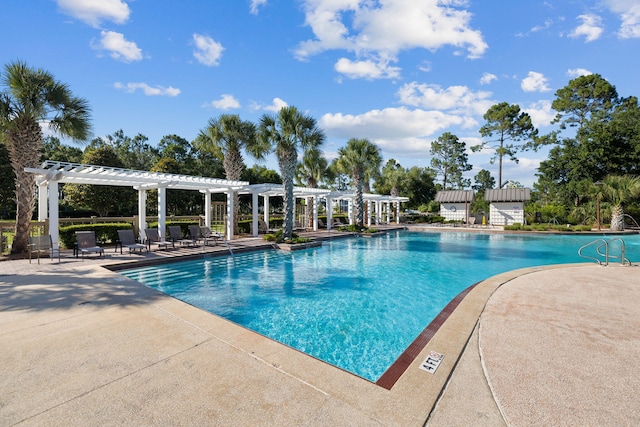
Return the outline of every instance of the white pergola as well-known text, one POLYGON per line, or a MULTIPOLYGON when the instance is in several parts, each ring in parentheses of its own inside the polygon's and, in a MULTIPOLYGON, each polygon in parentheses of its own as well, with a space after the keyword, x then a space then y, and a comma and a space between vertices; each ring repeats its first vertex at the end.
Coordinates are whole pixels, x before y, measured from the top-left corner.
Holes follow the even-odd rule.
MULTIPOLYGON (((41 222, 49 218, 49 232, 56 248, 59 241, 59 197, 58 184, 63 183, 132 187, 138 191, 138 228, 143 231, 146 226, 146 212, 147 190, 158 189, 158 230, 161 238, 165 238, 166 220, 166 189, 175 189, 199 191, 205 195, 205 224, 211 226, 211 195, 217 193, 226 193, 226 204, 227 220, 225 226, 226 239, 233 240, 234 208, 234 193, 252 195, 252 236, 258 237, 259 196, 264 198, 264 222, 269 223, 269 197, 283 197, 284 189, 282 184, 255 184, 251 185, 247 182, 183 175, 142 171, 119 168, 47 160, 38 168, 26 168, 25 171, 35 174, 38 188, 38 218, 41 222)), ((356 194, 352 192, 338 192, 325 189, 294 187, 294 197, 312 199, 313 230, 317 231, 319 199, 325 199, 327 209, 327 230, 331 229, 332 202, 346 199, 349 204, 349 222, 353 221, 352 209, 356 194)), ((372 225, 372 211, 375 203, 375 224, 389 223, 392 203, 396 207, 396 222, 399 222, 400 203, 408 201, 407 197, 397 197, 364 193, 363 197, 368 211, 368 226, 372 225)))
POLYGON ((26 168, 25 171, 35 174, 38 188, 38 220, 43 221, 49 217, 49 228, 54 247, 58 247, 59 235, 59 199, 58 184, 63 183, 116 186, 131 187, 138 191, 138 228, 143 231, 146 226, 146 210, 147 190, 158 189, 158 229, 161 237, 165 239, 166 219, 166 189, 192 190, 202 192, 205 196, 205 223, 210 226, 211 195, 215 193, 225 193, 227 197, 227 217, 226 234, 229 239, 233 238, 233 231, 230 225, 234 223, 233 218, 233 193, 245 187, 250 183, 243 181, 232 181, 220 179, 173 174, 131 170, 119 168, 47 160, 38 168, 26 168))

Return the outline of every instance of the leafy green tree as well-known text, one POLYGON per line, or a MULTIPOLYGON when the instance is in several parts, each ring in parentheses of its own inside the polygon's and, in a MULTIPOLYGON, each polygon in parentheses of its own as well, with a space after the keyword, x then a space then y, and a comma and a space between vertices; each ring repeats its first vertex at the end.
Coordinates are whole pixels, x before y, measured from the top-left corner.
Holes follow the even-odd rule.
POLYGON ((440 136, 437 140, 431 143, 430 153, 433 157, 431 160, 431 166, 442 178, 442 189, 459 188, 464 188, 470 186, 470 181, 463 178, 463 173, 472 169, 472 167, 468 162, 468 155, 466 152, 466 143, 460 140, 456 135, 446 132, 440 136))
POLYGON ((159 158, 159 149, 150 145, 146 136, 139 134, 132 138, 124 134, 124 130, 119 130, 110 135, 94 139, 89 147, 104 145, 110 145, 121 160, 124 168, 143 171, 149 171, 159 158))
MULTIPOLYGON (((86 184, 65 184, 66 199, 72 204, 79 207, 85 207, 94 211, 101 217, 107 216, 111 212, 125 211, 129 213, 135 203, 136 197, 136 192, 130 187, 94 185, 86 184)), ((107 145, 93 149, 86 150, 82 159, 82 163, 100 166, 118 167, 119 168, 123 167, 123 163, 111 146, 107 145)))
POLYGON ((492 164, 498 159, 498 187, 501 188, 503 184, 502 176, 503 164, 503 157, 508 157, 513 161, 518 163, 517 153, 527 149, 533 147, 537 137, 537 131, 533 125, 530 116, 525 112, 521 112, 520 108, 517 104, 511 105, 505 102, 502 102, 489 108, 483 117, 486 122, 480 129, 481 137, 489 139, 481 144, 471 147, 472 151, 479 151, 488 146, 494 149, 495 153, 491 159, 492 164))
POLYGON ((281 109, 278 115, 263 115, 260 122, 258 144, 248 148, 249 152, 259 159, 269 153, 274 152, 277 158, 283 182, 284 193, 283 198, 284 209, 283 234, 284 239, 292 238, 295 210, 295 200, 293 192, 295 173, 297 164, 298 150, 306 151, 318 149, 325 140, 324 132, 317 127, 315 119, 302 113, 295 106, 286 106, 281 109))
POLYGON ((14 242, 12 248, 12 253, 22 253, 27 251, 31 220, 35 204, 34 194, 35 176, 24 169, 37 167, 42 151, 43 133, 40 123, 48 123, 50 129, 65 137, 78 141, 86 140, 90 132, 90 109, 86 100, 74 96, 67 85, 55 80, 52 74, 42 69, 35 69, 20 61, 16 61, 5 66, 1 81, 6 89, 0 93, 0 132, 8 149, 15 178, 16 221, 14 242))
POLYGON ((413 166, 407 170, 402 180, 402 185, 401 194, 409 198, 408 207, 413 208, 418 208, 419 206, 427 204, 434 199, 437 192, 435 183, 436 175, 435 171, 430 168, 424 168, 413 166))
POLYGON ((487 189, 493 189, 495 186, 495 179, 491 175, 490 171, 483 169, 475 175, 474 179, 475 183, 472 188, 477 191, 484 191, 487 189))
POLYGON ((405 178, 406 173, 405 169, 394 159, 389 159, 383 168, 379 177, 375 181, 374 188, 378 194, 388 194, 392 196, 400 196, 404 176, 405 178))
POLYGON ((278 184, 282 184, 282 179, 276 171, 260 165, 255 164, 251 167, 244 170, 242 175, 241 180, 250 182, 251 184, 268 183, 278 184))
POLYGON ((79 163, 82 161, 83 151, 77 147, 73 147, 62 144, 58 138, 51 136, 43 138, 43 153, 41 157, 41 162, 48 160, 75 163, 79 163))
POLYGON ((346 146, 339 149, 337 165, 342 172, 350 175, 352 179, 355 190, 354 210, 355 214, 355 222, 358 227, 364 226, 364 212, 363 193, 364 181, 369 173, 370 176, 373 171, 377 170, 381 167, 382 159, 379 148, 368 140, 352 138, 348 141, 346 146))

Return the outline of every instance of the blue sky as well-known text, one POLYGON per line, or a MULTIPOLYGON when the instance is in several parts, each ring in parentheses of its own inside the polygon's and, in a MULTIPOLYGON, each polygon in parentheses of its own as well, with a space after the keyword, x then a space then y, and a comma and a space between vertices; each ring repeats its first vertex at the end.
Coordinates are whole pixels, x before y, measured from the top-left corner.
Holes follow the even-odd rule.
MULTIPOLYGON (((0 65, 19 59, 47 70, 91 104, 94 136, 105 136, 121 129, 130 137, 143 133, 155 145, 164 135, 175 134, 192 141, 210 118, 226 113, 239 114, 243 119, 257 122, 263 114, 276 112, 282 105, 293 105, 314 117, 327 136, 324 152, 330 160, 350 137, 367 138, 380 147, 385 161, 394 157, 403 167, 430 166, 429 145, 444 132, 451 132, 471 146, 481 142, 478 131, 483 123, 482 116, 490 106, 500 102, 516 104, 529 113, 542 133, 555 129, 548 124, 555 114, 550 107, 555 91, 580 74, 599 73, 616 87, 621 96, 640 96, 637 72, 640 60, 640 0, 217 0, 168 1, 164 0, 4 0, 0 15, 0 65)), ((520 163, 505 162, 503 177, 531 186, 539 162, 547 157, 547 151, 519 153, 520 163)), ((497 179, 497 165, 489 164, 490 150, 469 154, 471 177, 484 167, 497 179)), ((273 158, 265 165, 277 170, 273 158)))

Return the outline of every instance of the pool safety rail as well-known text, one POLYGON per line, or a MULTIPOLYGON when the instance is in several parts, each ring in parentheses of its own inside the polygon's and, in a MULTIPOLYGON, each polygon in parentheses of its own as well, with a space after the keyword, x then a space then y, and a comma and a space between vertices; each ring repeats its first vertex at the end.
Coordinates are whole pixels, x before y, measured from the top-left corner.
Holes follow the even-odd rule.
POLYGON ((606 267, 609 263, 609 259, 620 260, 622 265, 631 265, 631 262, 625 256, 625 242, 620 237, 608 240, 602 239, 597 239, 589 243, 582 246, 578 251, 578 255, 584 258, 596 261, 599 265, 603 265, 603 260, 606 267), (594 256, 586 255, 582 252, 588 248, 594 248, 596 255, 594 256), (610 253, 612 245, 615 248, 620 247, 620 255, 610 253), (619 246, 614 244, 619 242, 619 246))

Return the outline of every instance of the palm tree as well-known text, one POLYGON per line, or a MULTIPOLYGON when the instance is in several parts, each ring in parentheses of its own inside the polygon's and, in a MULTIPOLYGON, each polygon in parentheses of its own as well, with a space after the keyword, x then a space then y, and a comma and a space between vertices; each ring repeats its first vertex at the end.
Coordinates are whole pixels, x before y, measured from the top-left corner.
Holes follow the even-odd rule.
POLYGON ((30 225, 35 203, 34 193, 35 179, 33 174, 25 172, 25 168, 32 168, 38 166, 43 145, 43 135, 41 123, 48 123, 49 128, 64 137, 69 137, 76 141, 87 140, 90 132, 90 109, 86 100, 74 96, 67 85, 56 81, 52 75, 45 70, 29 68, 25 62, 17 61, 5 66, 4 74, 0 78, 7 91, 0 92, 0 131, 3 135, 10 154, 11 164, 16 177, 15 194, 17 207, 15 233, 12 253, 21 253, 27 251, 30 225))
POLYGON ((379 148, 368 140, 352 138, 348 141, 346 147, 339 148, 337 164, 339 170, 351 176, 355 190, 355 195, 354 208, 356 217, 355 222, 358 227, 363 227, 364 223, 363 190, 365 178, 374 174, 381 167, 382 159, 379 148))
POLYGON ((613 231, 620 231, 624 230, 624 216, 623 205, 628 202, 633 200, 640 196, 640 177, 633 177, 628 175, 618 176, 612 175, 605 178, 602 188, 602 195, 613 204, 611 215, 611 225, 610 229, 613 231))
MULTIPOLYGON (((309 188, 318 188, 321 181, 322 181, 329 176, 328 162, 319 149, 311 149, 306 151, 301 162, 297 165, 295 181, 297 185, 305 186, 309 188)), ((308 213, 308 221, 310 226, 313 227, 313 216, 308 213)), ((313 198, 311 197, 307 199, 307 206, 311 208, 313 198)))
POLYGON ((311 150, 316 150, 324 142, 325 138, 323 131, 317 128, 315 119, 302 113, 295 106, 287 106, 282 108, 277 116, 265 114, 261 119, 258 135, 260 142, 249 150, 258 158, 262 158, 270 152, 275 152, 282 177, 284 193, 283 197, 284 209, 283 238, 291 238, 293 233, 293 226, 295 210, 295 199, 293 193, 293 189, 299 149, 304 150, 305 153, 311 150))
MULTIPOLYGON (((210 119, 206 128, 201 130, 196 140, 196 147, 203 152, 209 152, 222 161, 225 174, 227 179, 237 181, 241 179, 241 175, 245 168, 241 150, 245 149, 256 144, 256 128, 255 124, 249 121, 242 121, 238 115, 224 114, 218 117, 210 119)), ((239 204, 239 196, 235 191, 233 195, 234 201, 234 221, 233 228, 235 234, 237 231, 239 204)))

